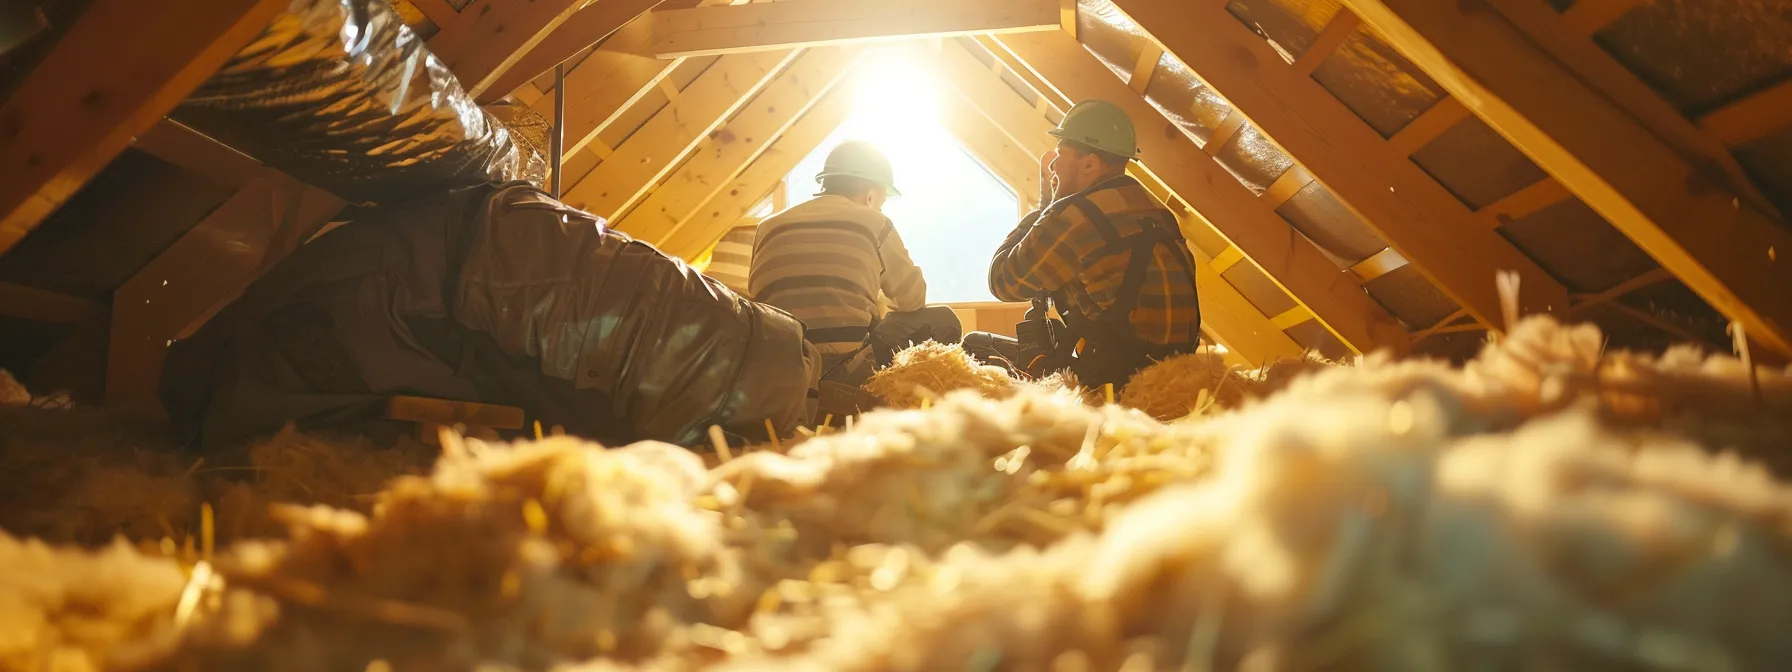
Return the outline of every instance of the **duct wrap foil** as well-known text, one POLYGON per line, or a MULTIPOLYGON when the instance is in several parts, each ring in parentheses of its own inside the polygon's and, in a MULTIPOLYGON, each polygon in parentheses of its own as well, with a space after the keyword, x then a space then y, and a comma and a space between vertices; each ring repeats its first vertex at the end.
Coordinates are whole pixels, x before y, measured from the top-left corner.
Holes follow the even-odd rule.
POLYGON ((478 106, 385 0, 295 0, 259 37, 229 61, 170 116, 281 171, 356 203, 402 201, 426 193, 486 182, 525 180, 539 184, 546 180, 546 162, 540 153, 496 116, 478 106))

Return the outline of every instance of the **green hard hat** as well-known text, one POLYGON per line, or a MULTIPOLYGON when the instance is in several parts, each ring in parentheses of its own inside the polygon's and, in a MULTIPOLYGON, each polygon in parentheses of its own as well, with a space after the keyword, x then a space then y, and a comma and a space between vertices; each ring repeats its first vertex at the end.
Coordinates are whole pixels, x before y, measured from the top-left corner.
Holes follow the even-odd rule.
POLYGON ((900 191, 894 186, 892 164, 884 153, 869 142, 858 140, 850 140, 842 143, 829 153, 821 172, 815 177, 818 183, 831 176, 848 176, 866 179, 884 187, 891 196, 900 196, 900 191))
POLYGON ((1092 99, 1079 102, 1067 112, 1058 127, 1049 132, 1052 136, 1082 144, 1109 153, 1130 159, 1137 157, 1137 150, 1135 129, 1129 116, 1115 104, 1104 100, 1092 99))

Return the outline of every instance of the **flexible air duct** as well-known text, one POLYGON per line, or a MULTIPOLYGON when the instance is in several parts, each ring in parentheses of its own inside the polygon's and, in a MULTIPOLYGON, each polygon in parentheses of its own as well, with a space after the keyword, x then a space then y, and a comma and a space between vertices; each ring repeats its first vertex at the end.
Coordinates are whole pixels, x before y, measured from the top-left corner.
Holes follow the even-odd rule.
MULTIPOLYGON (((547 173, 539 142, 517 136, 515 130, 476 103, 385 0, 295 0, 259 37, 229 61, 170 116, 270 166, 352 202, 405 200, 418 194, 491 181, 525 180, 541 184, 547 173)), ((514 111, 506 110, 506 118, 518 122, 514 111)), ((539 126, 546 122, 530 121, 520 126, 539 126)))

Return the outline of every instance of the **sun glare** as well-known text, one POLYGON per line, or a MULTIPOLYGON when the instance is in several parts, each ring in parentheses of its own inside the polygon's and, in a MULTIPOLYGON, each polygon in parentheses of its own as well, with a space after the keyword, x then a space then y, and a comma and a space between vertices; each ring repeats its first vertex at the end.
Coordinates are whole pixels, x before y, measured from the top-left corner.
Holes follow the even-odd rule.
POLYGON ((898 50, 872 55, 871 62, 851 78, 854 111, 847 131, 857 137, 873 142, 889 152, 897 151, 939 125, 940 86, 928 70, 916 63, 913 54, 898 50))

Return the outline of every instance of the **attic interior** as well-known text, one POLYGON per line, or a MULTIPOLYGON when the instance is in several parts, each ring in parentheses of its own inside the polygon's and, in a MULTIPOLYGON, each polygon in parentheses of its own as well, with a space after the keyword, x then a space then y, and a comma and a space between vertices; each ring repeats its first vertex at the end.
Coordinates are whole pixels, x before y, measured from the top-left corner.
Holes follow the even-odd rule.
POLYGON ((1779 634, 1792 594, 1792 266, 1792 3, 1778 0, 432 0, 14 0, 0 5, 0 500, 0 633, 0 670, 369 669, 812 670, 1567 669, 1660 670, 1792 669, 1792 648, 1779 634), (1018 337, 1030 304, 996 300, 990 264, 1018 221, 1042 207, 1041 165, 1075 104, 1111 102, 1137 129, 1130 175, 1187 241, 1202 344, 1104 387, 992 365, 952 339, 904 348, 860 385, 830 389, 802 337, 753 296, 749 268, 768 227, 813 197, 831 150, 854 138, 881 147, 903 192, 880 209, 961 331, 1018 337), (449 359, 409 312, 372 338, 446 366, 447 380, 386 380, 403 362, 361 362, 353 402, 320 412, 324 390, 216 382, 263 365, 261 345, 290 357, 269 379, 309 383, 338 374, 330 340, 350 314, 385 315, 368 288, 325 292, 338 313, 258 312, 310 268, 348 268, 377 242, 405 301, 451 303, 449 359), (214 443, 183 434, 184 407, 200 407, 214 443), (546 381, 552 403, 516 392, 515 370, 546 381), (475 208, 458 195, 523 182, 475 208))

